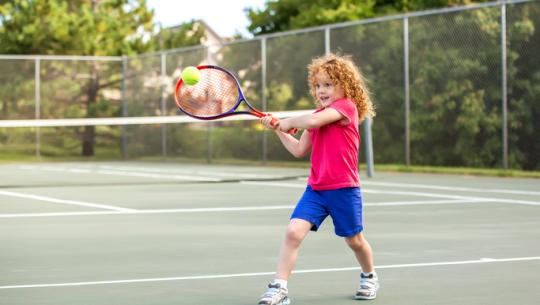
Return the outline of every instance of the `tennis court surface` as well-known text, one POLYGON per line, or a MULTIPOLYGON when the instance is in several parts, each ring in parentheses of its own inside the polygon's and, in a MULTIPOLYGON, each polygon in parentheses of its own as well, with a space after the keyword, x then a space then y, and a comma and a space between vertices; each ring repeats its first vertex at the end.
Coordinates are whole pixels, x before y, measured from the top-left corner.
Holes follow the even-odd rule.
MULTIPOLYGON (((308 169, 291 168, 123 162, 0 164, 0 305, 146 304, 231 305, 256 304, 267 283, 272 280, 280 244, 292 209, 305 187, 308 169)), ((292 304, 328 305, 355 304, 450 304, 455 305, 540 304, 540 181, 536 179, 453 176, 426 174, 377 173, 373 179, 362 177, 363 185, 365 234, 375 250, 375 261, 381 284, 378 299, 371 301, 356 301, 352 298, 358 283, 359 267, 343 239, 334 235, 331 219, 326 219, 319 232, 308 235, 301 249, 298 263, 288 285, 292 304)))

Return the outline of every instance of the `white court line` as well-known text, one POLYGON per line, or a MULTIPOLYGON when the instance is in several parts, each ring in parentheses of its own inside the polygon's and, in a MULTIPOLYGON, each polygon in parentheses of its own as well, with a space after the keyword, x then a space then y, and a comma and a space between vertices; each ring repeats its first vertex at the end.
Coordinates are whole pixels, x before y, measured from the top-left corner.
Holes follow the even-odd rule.
MULTIPOLYGON (((193 175, 193 174, 209 176, 235 177, 246 178, 272 178, 276 175, 266 175, 254 173, 237 173, 219 172, 200 170, 170 169, 163 169, 140 166, 123 166, 103 165, 99 165, 94 168, 94 170, 108 170, 128 172, 142 172, 168 174, 182 174, 193 175)), ((92 169, 91 167, 79 165, 80 166, 49 166, 45 165, 41 166, 37 165, 21 165, 18 169, 29 170, 63 171, 72 172, 91 173, 92 169)))
MULTIPOLYGON (((18 218, 41 217, 81 216, 115 215, 153 214, 193 213, 218 212, 265 211, 263 210, 289 210, 294 208, 294 205, 281 205, 277 206, 256 206, 238 207, 216 208, 198 208, 176 209, 154 209, 140 210, 118 211, 100 211, 78 212, 67 212, 45 213, 22 213, 0 214, 0 218, 18 218)), ((433 200, 431 201, 396 201, 390 202, 368 203, 363 206, 391 206, 414 205, 445 204, 483 202, 485 201, 463 200, 433 200)))
POLYGON ((130 209, 113 206, 86 202, 70 200, 67 200, 49 197, 34 195, 13 192, 7 191, 0 191, 0 195, 22 198, 30 199, 48 202, 80 206, 96 208, 117 211, 121 211, 125 212, 130 211, 135 211, 132 209, 130 209))
MULTIPOLYGON (((0 214, 0 218, 16 218, 39 217, 74 216, 118 215, 135 214, 158 214, 181 213, 214 212, 253 211, 291 209, 295 207, 290 205, 284 206, 258 206, 238 207, 216 208, 165 209, 158 209, 144 210, 130 209, 92 203, 64 200, 40 196, 19 194, 15 197, 21 197, 48 201, 53 202, 72 204, 109 209, 115 212, 105 211, 71 212, 45 213, 22 213, 0 214)), ((375 193, 386 194, 443 198, 447 200, 404 201, 399 201, 372 203, 365 203, 364 206, 389 206, 422 205, 447 204, 466 203, 499 202, 532 205, 540 205, 540 202, 525 201, 493 198, 472 197, 449 195, 415 192, 404 192, 386 191, 370 190, 362 189, 366 193, 375 193)), ((265 182, 243 181, 240 184, 301 188, 305 188, 305 185, 274 182, 265 182)), ((12 192, 0 191, 0 195, 9 193, 16 194, 12 192)))
POLYGON ((409 195, 425 197, 443 198, 463 200, 469 200, 479 202, 492 202, 509 203, 514 204, 527 205, 540 206, 540 202, 536 201, 530 201, 510 199, 495 198, 481 197, 461 196, 455 195, 446 195, 433 193, 417 192, 409 192, 389 191, 369 190, 363 189, 362 191, 366 193, 388 194, 397 195, 409 195))
MULTIPOLYGON (((4 191, 0 191, 0 195, 7 195, 59 203, 70 204, 108 209, 116 212, 102 211, 76 212, 40 213, 22 213, 0 214, 0 218, 50 217, 61 216, 84 216, 107 215, 144 214, 190 213, 201 212, 221 212, 244 211, 290 209, 294 206, 270 206, 215 208, 172 209, 139 210, 123 208, 107 205, 76 201, 58 199, 47 197, 33 195, 29 195, 4 191)), ((418 192, 407 192, 385 191, 362 189, 366 193, 372 193, 428 197, 443 198, 448 200, 404 201, 383 202, 375 203, 367 203, 363 206, 390 206, 413 205, 448 204, 465 203, 497 202, 530 205, 540 205, 540 202, 505 199, 448 195, 418 192)), ((240 184, 253 185, 258 185, 297 188, 305 188, 305 184, 294 184, 278 182, 267 182, 241 181, 240 184)))
POLYGON ((276 176, 247 173, 231 173, 204 171, 161 169, 157 169, 145 167, 113 166, 102 165, 94 168, 77 166, 78 167, 52 166, 23 165, 25 166, 19 166, 19 169, 28 170, 36 170, 73 173, 88 174, 99 174, 125 176, 139 177, 161 179, 166 178, 176 180, 201 181, 218 182, 223 179, 213 177, 211 176, 225 177, 248 178, 262 179, 263 178, 276 178, 276 176))
POLYGON ((78 212, 68 212, 46 213, 24 213, 0 214, 0 218, 15 218, 38 217, 68 216, 85 216, 108 215, 128 215, 161 214, 186 213, 218 212, 252 211, 271 210, 291 209, 295 207, 291 205, 285 206, 259 206, 237 207, 213 208, 198 208, 176 209, 154 209, 140 210, 118 211, 100 211, 78 212))
POLYGON ((144 167, 126 166, 110 166, 104 165, 99 167, 101 168, 114 170, 127 171, 135 171, 165 173, 179 173, 193 175, 193 174, 204 175, 216 176, 229 177, 252 178, 275 178, 275 175, 267 175, 252 173, 242 173, 220 172, 207 171, 195 170, 190 170, 168 169, 160 169, 144 167))
MULTIPOLYGON (((275 274, 275 270, 270 272, 240 273, 191 276, 152 278, 129 279, 123 280, 99 281, 76 282, 60 283, 42 284, 12 285, 0 286, 0 289, 42 288, 55 287, 64 287, 81 286, 100 285, 119 284, 138 283, 157 282, 172 281, 193 280, 214 279, 263 276, 267 276, 275 274)), ((478 264, 493 263, 514 262, 540 260, 540 256, 535 257, 501 258, 503 259, 484 258, 472 260, 423 263, 385 265, 375 266, 375 269, 389 269, 406 268, 444 266, 455 265, 478 264)), ((291 273, 295 274, 349 271, 361 270, 361 267, 347 267, 343 268, 335 268, 315 269, 295 270, 291 273)))
POLYGON ((430 205, 445 204, 468 203, 475 203, 488 202, 485 200, 475 200, 463 199, 461 200, 436 200, 414 201, 397 201, 391 202, 369 203, 363 203, 363 206, 394 206, 415 205, 430 205))
POLYGON ((362 181, 362 185, 387 186, 413 188, 433 189, 440 190, 460 191, 469 192, 492 193, 514 194, 523 195, 533 195, 540 196, 540 192, 530 191, 517 190, 499 189, 490 189, 486 188, 484 189, 460 187, 455 187, 435 185, 416 184, 402 183, 374 182, 373 181, 362 181))
POLYGON ((104 169, 76 168, 45 166, 21 166, 20 169, 31 170, 39 170, 46 171, 63 172, 81 174, 96 174, 120 176, 138 177, 156 179, 166 179, 188 181, 219 182, 223 179, 218 178, 202 176, 186 175, 182 175, 173 173, 169 174, 164 174, 148 172, 125 171, 119 170, 107 169, 103 167, 104 169))
POLYGON ((135 177, 139 177, 157 179, 167 179, 178 180, 197 181, 214 182, 218 182, 222 180, 218 178, 205 177, 197 176, 190 176, 174 174, 170 175, 164 174, 151 173, 141 172, 131 172, 108 170, 99 170, 94 173, 107 175, 126 176, 135 177))
MULTIPOLYGON (((485 202, 496 202, 518 204, 527 205, 540 206, 540 202, 536 201, 530 201, 510 199, 480 197, 478 197, 451 195, 433 193, 417 192, 384 191, 376 190, 372 190, 363 188, 361 192, 368 193, 386 194, 399 195, 409 195, 425 197, 444 198, 450 199, 467 200, 478 202, 484 201, 485 202)), ((306 188, 306 185, 275 182, 244 181, 242 181, 239 183, 250 185, 273 186, 279 187, 300 188, 306 188)))
POLYGON ((293 188, 302 188, 304 189, 308 186, 305 184, 294 183, 278 182, 271 182, 253 181, 242 181, 238 182, 241 184, 252 185, 272 186, 284 187, 293 188))

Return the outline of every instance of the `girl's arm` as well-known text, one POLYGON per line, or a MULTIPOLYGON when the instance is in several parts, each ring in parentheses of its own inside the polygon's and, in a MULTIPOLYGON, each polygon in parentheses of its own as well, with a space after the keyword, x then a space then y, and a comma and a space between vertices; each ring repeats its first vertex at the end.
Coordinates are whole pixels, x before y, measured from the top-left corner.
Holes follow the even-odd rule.
POLYGON ((271 126, 270 124, 272 117, 268 116, 261 118, 261 123, 269 128, 275 129, 276 133, 284 146, 292 155, 298 158, 305 156, 311 150, 311 139, 308 131, 305 130, 299 140, 287 133, 290 129, 295 128, 303 129, 316 128, 329 124, 333 122, 346 119, 340 112, 332 108, 327 108, 316 113, 279 120, 275 126, 271 126))
POLYGON ((300 139, 297 139, 291 135, 285 132, 280 131, 279 126, 281 121, 277 121, 276 125, 272 126, 271 122, 273 118, 272 116, 265 116, 260 119, 260 121, 265 127, 269 128, 274 129, 280 140, 286 149, 295 157, 300 158, 306 155, 310 151, 311 147, 311 139, 308 131, 306 129, 301 135, 300 139))
POLYGON ((294 157, 299 158, 303 157, 310 151, 311 147, 311 138, 308 131, 304 130, 299 140, 287 133, 283 132, 276 128, 275 131, 284 146, 294 157))
POLYGON ((332 108, 327 108, 316 113, 299 116, 280 120, 279 123, 279 128, 281 131, 286 132, 293 128, 303 129, 316 128, 341 120, 347 120, 341 113, 336 110, 332 108))
POLYGON ((329 124, 333 122, 345 119, 345 117, 338 111, 332 108, 328 108, 316 113, 300 116, 280 120, 276 127, 276 133, 287 150, 294 156, 298 158, 305 156, 311 150, 311 138, 307 130, 304 131, 299 141, 298 140, 286 132, 293 128, 305 129, 316 128, 329 124))

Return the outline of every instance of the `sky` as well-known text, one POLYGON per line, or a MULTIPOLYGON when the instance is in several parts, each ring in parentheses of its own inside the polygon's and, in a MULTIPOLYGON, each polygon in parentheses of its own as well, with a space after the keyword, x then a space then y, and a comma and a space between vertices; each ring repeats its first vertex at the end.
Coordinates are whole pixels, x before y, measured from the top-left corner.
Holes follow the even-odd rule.
POLYGON ((246 29, 249 23, 249 21, 243 9, 247 7, 258 8, 264 8, 266 0, 147 0, 148 7, 154 9, 154 19, 156 23, 160 23, 164 27, 174 26, 195 19, 202 19, 215 31, 222 37, 233 36, 237 31, 247 38, 252 36, 246 29))

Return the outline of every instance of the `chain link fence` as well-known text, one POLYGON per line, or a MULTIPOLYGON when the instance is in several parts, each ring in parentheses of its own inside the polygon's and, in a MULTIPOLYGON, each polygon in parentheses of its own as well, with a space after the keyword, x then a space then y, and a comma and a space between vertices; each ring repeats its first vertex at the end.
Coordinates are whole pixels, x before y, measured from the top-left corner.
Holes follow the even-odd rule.
MULTIPOLYGON (((313 57, 332 52, 351 55, 367 79, 377 110, 372 126, 375 163, 445 166, 488 167, 533 170, 540 170, 540 124, 536 118, 540 113, 540 1, 506 1, 385 17, 262 36, 218 46, 185 48, 131 57, 106 57, 1 56, 0 115, 1 120, 139 116, 167 116, 179 114, 174 105, 172 93, 181 68, 189 65, 214 64, 226 67, 238 75, 249 102, 266 111, 310 109, 316 107, 309 95, 306 67, 313 57)), ((151 156, 197 158, 209 161, 240 159, 267 161, 292 160, 276 138, 252 121, 235 121, 110 127, 93 126, 27 129, 0 129, 0 143, 3 153, 57 156, 81 155, 80 141, 93 155, 130 158, 151 156)))

